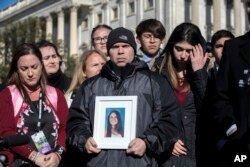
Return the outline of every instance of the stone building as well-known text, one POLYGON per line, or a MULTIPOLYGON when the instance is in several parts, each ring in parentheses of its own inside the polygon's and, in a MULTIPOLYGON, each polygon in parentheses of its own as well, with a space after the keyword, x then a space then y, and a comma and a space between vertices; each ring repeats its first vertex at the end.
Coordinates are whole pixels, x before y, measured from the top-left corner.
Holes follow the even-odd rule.
POLYGON ((99 24, 107 24, 114 28, 122 26, 134 31, 137 25, 142 19, 155 18, 161 21, 167 30, 167 38, 177 25, 183 22, 191 22, 199 26, 204 37, 208 40, 210 40, 212 34, 219 29, 227 29, 231 31, 237 36, 245 33, 249 29, 248 22, 244 6, 243 0, 18 0, 18 2, 0 11, 0 31, 4 31, 5 26, 11 23, 20 21, 30 17, 40 17, 46 19, 46 38, 55 42, 61 41, 61 43, 67 55, 79 55, 82 51, 83 46, 89 46, 90 42, 90 35, 93 27, 99 24))

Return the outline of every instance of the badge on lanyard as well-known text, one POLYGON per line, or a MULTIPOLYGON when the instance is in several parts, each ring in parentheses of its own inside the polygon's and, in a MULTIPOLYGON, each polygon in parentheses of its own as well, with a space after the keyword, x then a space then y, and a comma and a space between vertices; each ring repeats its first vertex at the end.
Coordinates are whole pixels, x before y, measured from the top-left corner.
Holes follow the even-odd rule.
POLYGON ((40 91, 39 100, 39 111, 38 111, 39 113, 37 125, 37 132, 32 135, 31 137, 39 153, 44 154, 45 154, 51 151, 51 148, 48 142, 44 133, 41 129, 42 110, 42 94, 40 91))
POLYGON ((44 135, 43 131, 40 131, 36 133, 31 136, 32 139, 39 153, 44 154, 45 154, 51 151, 51 148, 47 140, 45 135, 44 135))

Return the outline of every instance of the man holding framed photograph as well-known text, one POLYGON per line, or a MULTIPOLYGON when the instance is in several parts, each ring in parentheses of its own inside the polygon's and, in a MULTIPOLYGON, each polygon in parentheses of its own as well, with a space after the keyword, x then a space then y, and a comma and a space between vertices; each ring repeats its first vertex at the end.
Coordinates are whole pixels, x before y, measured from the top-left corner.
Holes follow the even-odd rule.
POLYGON ((154 157, 169 149, 172 145, 177 140, 178 136, 176 136, 179 126, 177 122, 180 113, 178 104, 171 86, 168 81, 157 74, 150 71, 146 63, 135 58, 136 48, 136 43, 133 33, 127 29, 120 27, 111 31, 108 37, 107 44, 107 48, 110 59, 102 69, 100 74, 85 81, 81 86, 70 108, 67 130, 69 144, 81 152, 86 154, 81 159, 85 159, 87 166, 127 167, 133 166, 138 167, 143 166, 158 166, 154 157), (94 123, 96 98, 100 96, 137 96, 136 115, 136 130, 135 138, 130 141, 127 149, 112 148, 104 149, 100 149, 97 142, 93 137, 93 133, 96 128, 94 123))

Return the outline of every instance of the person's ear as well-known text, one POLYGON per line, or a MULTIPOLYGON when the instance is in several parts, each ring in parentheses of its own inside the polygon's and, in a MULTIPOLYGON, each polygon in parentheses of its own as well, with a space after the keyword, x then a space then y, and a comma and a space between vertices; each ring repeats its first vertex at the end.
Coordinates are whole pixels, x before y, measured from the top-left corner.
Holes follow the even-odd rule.
POLYGON ((166 37, 165 37, 161 39, 161 44, 164 44, 165 45, 167 41, 166 42, 166 37))
POLYGON ((83 76, 86 80, 87 78, 87 74, 86 76, 85 72, 83 72, 83 76))
POLYGON ((141 37, 137 36, 136 37, 136 42, 139 44, 141 44, 141 39, 142 41, 141 37))

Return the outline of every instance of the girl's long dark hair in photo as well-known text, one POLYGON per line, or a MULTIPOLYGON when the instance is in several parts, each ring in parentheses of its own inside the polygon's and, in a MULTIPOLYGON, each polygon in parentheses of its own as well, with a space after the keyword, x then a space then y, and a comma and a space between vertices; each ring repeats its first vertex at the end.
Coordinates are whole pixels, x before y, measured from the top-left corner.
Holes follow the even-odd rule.
POLYGON ((123 138, 124 136, 124 129, 123 129, 121 117, 119 112, 115 110, 114 110, 110 112, 108 116, 107 125, 107 132, 106 137, 111 137, 112 135, 112 125, 110 123, 110 117, 112 113, 115 113, 117 117, 118 122, 117 123, 115 126, 115 128, 118 134, 120 134, 123 138))

